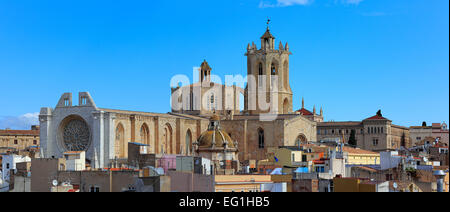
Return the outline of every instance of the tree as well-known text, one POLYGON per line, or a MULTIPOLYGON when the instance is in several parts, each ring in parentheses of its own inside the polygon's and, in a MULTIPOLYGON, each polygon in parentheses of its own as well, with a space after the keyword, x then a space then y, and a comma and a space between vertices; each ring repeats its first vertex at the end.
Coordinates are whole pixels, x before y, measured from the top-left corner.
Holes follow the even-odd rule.
POLYGON ((350 136, 349 139, 348 144, 352 146, 357 146, 356 133, 356 131, 355 130, 351 130, 350 136))

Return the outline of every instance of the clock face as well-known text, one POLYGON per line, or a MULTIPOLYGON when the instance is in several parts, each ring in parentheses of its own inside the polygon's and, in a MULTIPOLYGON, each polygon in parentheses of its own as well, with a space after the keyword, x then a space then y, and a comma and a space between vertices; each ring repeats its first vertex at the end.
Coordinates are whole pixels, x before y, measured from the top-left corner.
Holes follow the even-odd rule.
POLYGON ((85 151, 88 149, 90 141, 90 133, 89 128, 86 123, 82 120, 76 119, 70 121, 64 126, 63 131, 63 142, 65 146, 68 151, 85 151))

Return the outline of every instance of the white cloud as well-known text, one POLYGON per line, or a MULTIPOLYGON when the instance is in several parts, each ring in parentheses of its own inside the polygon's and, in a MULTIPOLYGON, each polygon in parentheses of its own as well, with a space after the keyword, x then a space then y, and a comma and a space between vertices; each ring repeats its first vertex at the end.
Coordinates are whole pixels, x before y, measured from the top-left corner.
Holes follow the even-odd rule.
MULTIPOLYGON (((283 7, 285 7, 299 5, 303 5, 303 6, 312 4, 315 1, 313 0, 276 0, 276 2, 273 0, 261 0, 259 6, 261 8, 283 7)), ((350 4, 357 5, 363 1, 364 0, 334 0, 334 3, 337 4, 350 4)))
POLYGON ((343 0, 343 3, 348 4, 356 4, 356 5, 363 1, 364 0, 343 0))
POLYGON ((283 6, 302 5, 306 5, 312 2, 312 0, 277 0, 278 4, 278 5, 283 6))
POLYGON ((309 4, 313 2, 313 0, 277 0, 277 2, 276 3, 272 1, 266 1, 262 0, 259 5, 260 8, 280 7, 283 7, 297 5, 305 5, 309 4))
POLYGON ((20 130, 26 130, 30 129, 32 125, 38 125, 39 123, 39 113, 37 112, 35 113, 29 113, 21 115, 16 117, 12 116, 0 116, 0 129, 11 128, 9 129, 20 130))

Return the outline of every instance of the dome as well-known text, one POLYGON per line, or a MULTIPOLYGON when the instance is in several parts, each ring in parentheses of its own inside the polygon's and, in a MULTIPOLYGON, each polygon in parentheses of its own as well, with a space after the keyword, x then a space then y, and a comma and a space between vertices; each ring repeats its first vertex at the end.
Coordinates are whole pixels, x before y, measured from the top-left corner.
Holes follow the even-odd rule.
POLYGON ((224 142, 227 141, 228 143, 228 147, 230 148, 234 148, 234 143, 229 135, 225 132, 221 130, 217 129, 213 130, 209 130, 201 134, 201 135, 198 140, 198 146, 201 148, 212 148, 213 141, 215 142, 215 146, 218 147, 222 147, 224 146, 224 142))
POLYGON ((227 143, 227 148, 236 148, 233 141, 229 135, 229 134, 221 130, 220 123, 220 119, 221 119, 219 115, 214 114, 210 118, 210 123, 208 127, 208 130, 201 134, 196 143, 197 143, 198 147, 201 148, 223 148, 225 143, 227 143), (215 144, 214 146, 212 145, 215 144))

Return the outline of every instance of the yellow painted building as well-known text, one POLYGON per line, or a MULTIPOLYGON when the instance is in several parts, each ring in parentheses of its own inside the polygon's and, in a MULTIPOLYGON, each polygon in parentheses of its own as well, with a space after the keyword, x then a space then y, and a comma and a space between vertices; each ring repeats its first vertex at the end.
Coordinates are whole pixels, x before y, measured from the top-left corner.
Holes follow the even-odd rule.
POLYGON ((270 175, 215 175, 215 192, 260 192, 262 184, 273 183, 272 179, 270 175))
POLYGON ((294 162, 302 162, 302 158, 303 152, 298 150, 295 150, 287 148, 268 148, 267 159, 268 157, 268 162, 275 165, 283 167, 284 166, 292 166, 293 161, 294 162))
POLYGON ((378 153, 365 150, 348 147, 343 147, 343 152, 347 154, 348 157, 347 162, 348 165, 380 165, 380 154, 378 153))

